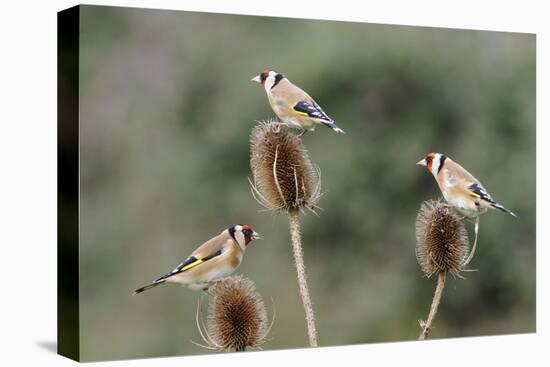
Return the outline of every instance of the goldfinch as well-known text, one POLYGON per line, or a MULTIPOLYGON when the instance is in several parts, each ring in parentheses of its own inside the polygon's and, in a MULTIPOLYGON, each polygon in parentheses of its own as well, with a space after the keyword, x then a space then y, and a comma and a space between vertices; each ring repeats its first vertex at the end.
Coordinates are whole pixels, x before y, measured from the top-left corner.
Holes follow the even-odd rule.
POLYGON ((490 209, 498 209, 515 217, 515 214, 494 200, 477 179, 472 176, 466 169, 443 154, 439 153, 429 153, 421 160, 416 164, 424 166, 430 171, 435 178, 446 201, 452 206, 468 217, 476 217, 490 209))
POLYGON ((266 69, 261 73, 250 80, 259 83, 264 86, 270 104, 275 114, 286 124, 296 126, 302 129, 302 133, 298 136, 302 136, 308 131, 313 131, 317 124, 322 124, 330 128, 337 133, 344 133, 313 99, 304 91, 292 83, 281 74, 273 70, 266 69))
POLYGON ((249 225, 235 225, 225 230, 220 234, 204 243, 193 252, 189 257, 170 272, 156 279, 150 284, 136 290, 134 294, 140 293, 144 291, 165 283, 177 283, 184 286, 188 286, 192 289, 201 289, 206 290, 211 283, 221 279, 230 275, 240 264, 248 244, 253 240, 262 238, 249 225))

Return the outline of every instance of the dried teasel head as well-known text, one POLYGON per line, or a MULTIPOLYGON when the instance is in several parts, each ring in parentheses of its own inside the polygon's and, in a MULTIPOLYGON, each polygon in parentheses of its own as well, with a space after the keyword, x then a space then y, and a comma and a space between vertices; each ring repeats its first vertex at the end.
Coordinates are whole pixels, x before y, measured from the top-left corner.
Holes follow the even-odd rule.
POLYGON ((267 209, 292 211, 304 208, 314 210, 321 191, 320 171, 312 163, 307 152, 303 146, 300 138, 290 131, 289 126, 273 121, 258 124, 252 131, 250 139, 251 160, 250 162, 253 175, 252 192, 257 201, 267 209))
POLYGON ((267 311, 263 301, 252 281, 240 276, 234 276, 223 279, 208 289, 209 296, 209 308, 206 327, 199 324, 199 309, 197 313, 197 324, 201 335, 206 344, 206 348, 217 350, 224 350, 243 351, 247 348, 258 348, 264 343, 272 325, 268 325, 267 311))
POLYGON ((417 241, 416 250, 416 254, 417 260, 423 272, 428 278, 435 273, 448 272, 457 275, 462 271, 467 262, 469 247, 468 235, 466 230, 464 224, 454 210, 447 204, 440 201, 426 201, 422 205, 418 213, 416 223, 416 237, 417 241))

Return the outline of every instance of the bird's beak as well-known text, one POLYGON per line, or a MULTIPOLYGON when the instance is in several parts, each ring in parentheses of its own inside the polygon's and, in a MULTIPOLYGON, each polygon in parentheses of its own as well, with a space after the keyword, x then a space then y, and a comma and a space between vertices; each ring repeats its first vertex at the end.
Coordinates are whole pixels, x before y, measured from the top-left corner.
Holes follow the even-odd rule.
POLYGON ((427 160, 423 159, 419 161, 416 163, 416 165, 427 166, 426 161, 427 160))
POLYGON ((256 83, 261 83, 260 75, 257 75, 257 76, 251 79, 251 81, 258 82, 256 83))
POLYGON ((252 237, 251 236, 252 240, 262 239, 262 238, 259 233, 255 232, 253 232, 252 237))

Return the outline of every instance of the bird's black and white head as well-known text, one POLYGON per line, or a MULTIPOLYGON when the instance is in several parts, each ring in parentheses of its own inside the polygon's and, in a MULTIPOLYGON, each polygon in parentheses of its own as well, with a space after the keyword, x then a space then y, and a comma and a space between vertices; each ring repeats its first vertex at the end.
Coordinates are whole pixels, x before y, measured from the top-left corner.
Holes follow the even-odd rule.
POLYGON ((264 86, 267 93, 273 88, 277 86, 279 82, 285 78, 283 75, 273 70, 265 69, 260 74, 250 80, 259 83, 264 86))
POLYGON ((249 226, 245 224, 240 224, 232 226, 227 230, 231 236, 239 245, 243 250, 247 247, 250 242, 257 239, 261 239, 260 235, 256 232, 249 226))
POLYGON ((443 167, 445 162, 448 158, 444 154, 431 152, 427 154, 424 158, 416 163, 419 165, 425 166, 436 178, 443 167))

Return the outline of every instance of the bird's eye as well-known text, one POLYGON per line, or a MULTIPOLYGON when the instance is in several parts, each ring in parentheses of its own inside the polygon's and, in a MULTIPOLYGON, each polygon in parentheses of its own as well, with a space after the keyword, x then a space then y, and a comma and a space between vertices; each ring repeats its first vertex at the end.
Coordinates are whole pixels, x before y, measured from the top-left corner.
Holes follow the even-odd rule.
POLYGON ((246 229, 245 231, 244 229, 244 233, 247 237, 251 237, 252 235, 252 231, 248 229, 246 229))

